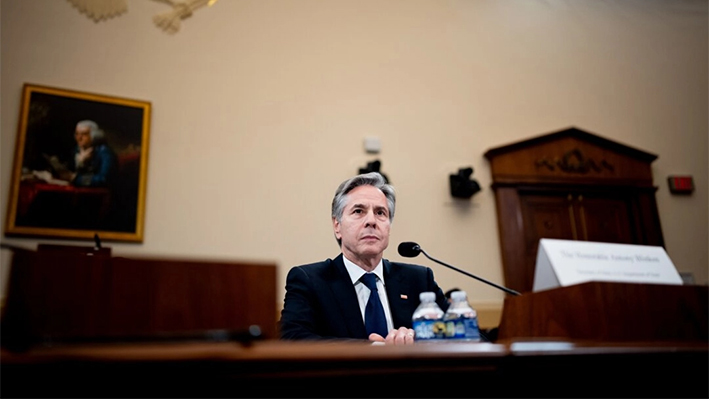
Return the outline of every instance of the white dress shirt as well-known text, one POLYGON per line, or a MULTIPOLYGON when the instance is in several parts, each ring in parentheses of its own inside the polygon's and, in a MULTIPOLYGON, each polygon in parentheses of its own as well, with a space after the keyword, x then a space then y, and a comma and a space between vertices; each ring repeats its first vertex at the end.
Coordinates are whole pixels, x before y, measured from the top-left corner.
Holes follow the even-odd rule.
MULTIPOLYGON (((363 322, 364 320, 365 310, 371 291, 360 279, 366 272, 360 267, 349 260, 343 255, 343 261, 356 291, 363 322)), ((383 274, 383 263, 380 259, 380 262, 372 272, 377 276, 377 290, 383 307, 386 319, 388 332, 394 328, 391 313, 389 306, 383 274)))

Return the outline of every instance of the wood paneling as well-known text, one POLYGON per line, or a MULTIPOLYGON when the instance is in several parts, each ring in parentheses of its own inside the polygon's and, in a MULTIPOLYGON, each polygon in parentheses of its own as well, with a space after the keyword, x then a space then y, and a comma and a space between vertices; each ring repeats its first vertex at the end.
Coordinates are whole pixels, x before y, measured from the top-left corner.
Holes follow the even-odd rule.
POLYGON ((586 340, 600 342, 622 342, 663 341, 708 343, 709 333, 707 318, 709 311, 709 289, 705 286, 693 286, 600 282, 588 282, 579 284, 506 298, 498 336, 500 341, 523 338, 536 338, 570 340, 586 340))
POLYGON ((248 331, 252 325, 259 326, 263 337, 276 338, 276 265, 266 264, 168 259, 150 259, 115 257, 99 255, 89 256, 79 253, 14 251, 7 301, 2 320, 3 344, 15 342, 27 345, 44 342, 70 342, 144 339, 149 340, 163 336, 172 337, 205 334, 218 329, 230 333, 248 331))

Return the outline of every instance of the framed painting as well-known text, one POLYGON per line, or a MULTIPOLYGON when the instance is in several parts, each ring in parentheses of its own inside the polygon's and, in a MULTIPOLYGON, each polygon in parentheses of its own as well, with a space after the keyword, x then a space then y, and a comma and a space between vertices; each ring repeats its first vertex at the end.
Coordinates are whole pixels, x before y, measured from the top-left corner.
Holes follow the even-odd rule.
POLYGON ((46 237, 81 239, 94 239, 96 234, 103 240, 142 242, 143 236, 151 102, 30 84, 26 83, 23 87, 5 229, 5 236, 46 237))

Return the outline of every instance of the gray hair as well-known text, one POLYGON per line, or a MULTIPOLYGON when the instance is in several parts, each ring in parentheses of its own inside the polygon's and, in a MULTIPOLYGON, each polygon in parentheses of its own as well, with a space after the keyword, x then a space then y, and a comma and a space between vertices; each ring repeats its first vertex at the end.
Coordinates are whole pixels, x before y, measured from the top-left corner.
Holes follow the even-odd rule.
POLYGON ((100 129, 97 123, 91 120, 83 120, 77 123, 76 128, 83 127, 88 127, 90 130, 90 136, 93 142, 99 141, 104 139, 104 133, 102 129, 100 129))
MULTIPOLYGON (((370 185, 380 190, 385 195, 387 202, 390 222, 393 222, 396 200, 394 187, 389 184, 379 172, 372 172, 358 175, 342 182, 336 191, 332 202, 331 217, 340 223, 346 205, 348 200, 348 193, 357 187, 365 185, 370 185)), ((341 245, 341 239, 337 239, 338 245, 341 245)))

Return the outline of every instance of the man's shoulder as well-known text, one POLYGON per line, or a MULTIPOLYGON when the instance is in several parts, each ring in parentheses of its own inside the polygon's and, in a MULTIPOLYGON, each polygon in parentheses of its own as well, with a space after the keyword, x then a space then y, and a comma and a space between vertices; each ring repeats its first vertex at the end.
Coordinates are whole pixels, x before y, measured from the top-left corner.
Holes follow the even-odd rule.
POLYGON ((347 274, 344 264, 340 256, 333 259, 326 259, 322 261, 299 265, 291 267, 288 273, 288 279, 301 279, 303 278, 319 280, 330 280, 340 278, 347 274))
POLYGON ((97 145, 93 146, 93 150, 95 153, 99 153, 102 155, 111 156, 115 156, 115 154, 112 148, 106 144, 102 143, 97 145))
POLYGON ((416 264, 399 262, 390 261, 384 258, 385 266, 386 267, 387 263, 392 270, 404 270, 420 272, 424 272, 428 270, 428 267, 416 264))
POLYGON ((321 261, 298 265, 293 267, 293 269, 300 269, 314 272, 319 271, 328 270, 334 264, 340 263, 344 265, 342 258, 342 254, 332 259, 328 258, 321 261))
POLYGON ((298 265, 294 266, 294 268, 308 269, 310 270, 315 269, 319 269, 324 268, 328 266, 332 263, 332 259, 329 258, 322 261, 298 265))

